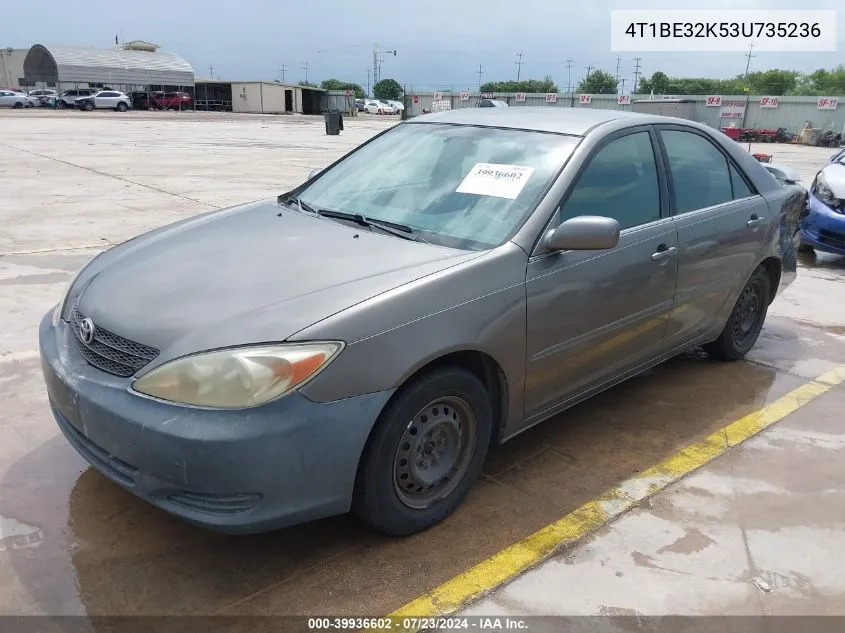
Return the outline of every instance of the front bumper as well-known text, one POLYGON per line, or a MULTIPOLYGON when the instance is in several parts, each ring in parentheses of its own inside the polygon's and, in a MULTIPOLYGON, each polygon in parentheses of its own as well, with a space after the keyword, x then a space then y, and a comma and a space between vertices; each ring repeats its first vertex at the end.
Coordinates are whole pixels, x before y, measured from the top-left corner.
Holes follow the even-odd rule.
POLYGON ((237 411, 208 410, 165 403, 132 393, 128 388, 131 380, 107 374, 89 365, 77 351, 67 323, 54 327, 49 312, 42 320, 39 333, 42 368, 54 417, 70 444, 100 473, 143 499, 183 519, 224 532, 241 533, 260 532, 343 513, 349 510, 358 462, 373 424, 392 392, 379 392, 327 403, 316 403, 296 392, 261 407, 237 411))
POLYGON ((820 201, 811 193, 809 197, 809 212, 800 223, 801 241, 817 250, 841 255, 845 255, 845 215, 835 212, 820 201))

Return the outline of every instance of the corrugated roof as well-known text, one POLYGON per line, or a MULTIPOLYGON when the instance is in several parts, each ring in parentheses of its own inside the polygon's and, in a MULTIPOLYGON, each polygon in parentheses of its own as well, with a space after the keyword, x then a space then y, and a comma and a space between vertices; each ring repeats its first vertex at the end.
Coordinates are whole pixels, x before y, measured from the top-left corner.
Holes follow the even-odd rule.
POLYGON ((25 76, 56 74, 55 80, 62 82, 105 82, 115 84, 143 84, 189 86, 194 84, 194 71, 188 62, 174 53, 116 49, 107 50, 101 49, 35 45, 30 50, 24 63, 25 76))

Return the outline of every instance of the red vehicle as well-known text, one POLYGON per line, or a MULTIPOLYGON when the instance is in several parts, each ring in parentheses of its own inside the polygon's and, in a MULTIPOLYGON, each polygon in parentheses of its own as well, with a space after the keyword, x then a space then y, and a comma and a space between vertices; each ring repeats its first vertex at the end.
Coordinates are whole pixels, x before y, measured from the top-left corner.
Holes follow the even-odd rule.
POLYGON ((163 93, 165 92, 155 92, 151 94, 150 103, 153 108, 159 110, 180 110, 193 109, 193 100, 190 94, 183 92, 163 93))

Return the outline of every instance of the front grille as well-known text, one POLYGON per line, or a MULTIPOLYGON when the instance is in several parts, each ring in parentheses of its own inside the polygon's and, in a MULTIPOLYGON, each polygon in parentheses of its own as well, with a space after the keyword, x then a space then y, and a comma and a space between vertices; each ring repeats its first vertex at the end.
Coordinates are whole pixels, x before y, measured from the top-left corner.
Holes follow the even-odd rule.
POLYGON ((94 339, 87 344, 82 340, 80 324, 85 317, 78 311, 78 303, 74 303, 70 316, 70 325, 74 335, 74 340, 81 355, 92 365, 106 372, 123 377, 131 376, 158 356, 159 350, 124 338, 100 327, 95 327, 94 339))

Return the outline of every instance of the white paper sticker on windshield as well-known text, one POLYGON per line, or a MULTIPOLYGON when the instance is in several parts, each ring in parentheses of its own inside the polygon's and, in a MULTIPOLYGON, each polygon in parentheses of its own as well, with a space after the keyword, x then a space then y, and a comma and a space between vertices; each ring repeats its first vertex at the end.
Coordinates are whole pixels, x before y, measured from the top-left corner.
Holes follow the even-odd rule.
POLYGON ((512 199, 516 199, 534 172, 534 168, 525 166, 498 164, 477 163, 470 171, 458 187, 455 192, 512 199))

